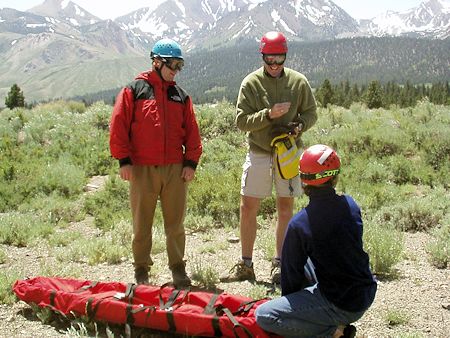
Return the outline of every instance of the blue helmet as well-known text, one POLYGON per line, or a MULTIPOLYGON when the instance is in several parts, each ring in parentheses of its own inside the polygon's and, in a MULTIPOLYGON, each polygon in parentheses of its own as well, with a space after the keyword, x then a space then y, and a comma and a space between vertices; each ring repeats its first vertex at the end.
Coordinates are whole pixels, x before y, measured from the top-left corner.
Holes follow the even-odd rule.
POLYGON ((165 58, 174 58, 183 59, 182 53, 180 45, 176 42, 170 39, 162 39, 158 41, 157 41, 153 47, 150 55, 152 59, 156 57, 165 58))

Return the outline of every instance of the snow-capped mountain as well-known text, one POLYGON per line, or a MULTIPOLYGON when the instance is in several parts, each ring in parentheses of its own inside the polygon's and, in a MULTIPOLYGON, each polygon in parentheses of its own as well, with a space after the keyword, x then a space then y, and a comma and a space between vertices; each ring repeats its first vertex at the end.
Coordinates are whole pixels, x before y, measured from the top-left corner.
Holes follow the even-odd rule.
POLYGON ((442 0, 426 0, 417 7, 403 12, 397 12, 389 11, 372 19, 361 26, 361 30, 368 35, 383 36, 389 35, 392 36, 400 36, 402 35, 427 37, 444 39, 450 36, 450 2, 442 0))
POLYGON ((284 32, 290 41, 310 41, 335 40, 342 37, 384 35, 409 35, 437 39, 444 39, 450 36, 449 0, 426 0, 418 7, 402 13, 389 12, 372 20, 359 22, 330 0, 166 0, 156 8, 142 8, 113 20, 101 20, 76 4, 76 0, 45 0, 42 4, 24 12, 9 8, 0 8, 0 98, 11 85, 21 79, 23 88, 36 98, 66 97, 113 88, 122 84, 135 74, 136 70, 148 66, 148 51, 156 40, 165 37, 176 39, 187 53, 199 48, 210 49, 227 46, 239 46, 257 43, 262 35, 269 30, 278 30, 284 32))
POLYGON ((250 38, 259 39, 264 32, 271 30, 279 30, 285 32, 288 37, 297 40, 330 39, 340 35, 358 32, 358 23, 343 10, 330 0, 269 0, 167 0, 152 12, 146 7, 116 19, 123 29, 138 29, 151 35, 155 40, 164 36, 169 36, 192 48, 216 45, 250 38))
POLYGON ((96 23, 102 20, 93 15, 82 8, 75 3, 69 0, 45 0, 43 3, 28 10, 28 12, 46 17, 50 17, 54 19, 69 23, 74 26, 78 27, 86 25, 96 23))

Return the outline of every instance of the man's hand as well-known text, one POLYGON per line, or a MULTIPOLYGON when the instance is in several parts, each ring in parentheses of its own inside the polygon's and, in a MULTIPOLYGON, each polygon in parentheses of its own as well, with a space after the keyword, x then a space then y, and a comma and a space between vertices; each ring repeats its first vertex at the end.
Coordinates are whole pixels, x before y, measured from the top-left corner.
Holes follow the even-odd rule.
POLYGON ((282 116, 288 112, 291 105, 291 102, 285 102, 281 103, 276 103, 269 111, 269 118, 272 119, 277 118, 282 116))
POLYGON ((128 165, 130 164, 126 165, 125 165, 119 168, 119 172, 121 179, 128 181, 130 181, 132 177, 132 165, 128 165))
POLYGON ((183 168, 181 176, 184 180, 185 182, 189 182, 193 180, 195 177, 195 170, 191 167, 187 166, 183 168))

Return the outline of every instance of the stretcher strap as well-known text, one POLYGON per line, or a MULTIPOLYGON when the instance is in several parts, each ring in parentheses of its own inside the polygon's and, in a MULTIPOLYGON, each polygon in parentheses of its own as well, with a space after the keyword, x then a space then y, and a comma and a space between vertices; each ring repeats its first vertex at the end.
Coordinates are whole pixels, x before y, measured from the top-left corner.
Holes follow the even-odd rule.
POLYGON ((130 283, 126 285, 128 286, 127 287, 125 293, 125 297, 128 298, 128 303, 131 304, 134 296, 135 288, 136 290, 136 285, 134 283, 130 283))
POLYGON ((51 290, 49 298, 49 302, 52 307, 55 307, 55 299, 57 292, 56 290, 51 290))
POLYGON ((242 329, 242 330, 245 334, 246 337, 248 337, 252 338, 253 336, 249 330, 244 326, 239 323, 228 308, 222 308, 223 313, 228 317, 233 324, 233 334, 234 332, 236 338, 239 338, 240 336, 238 332, 238 329, 242 329))
POLYGON ((72 292, 77 293, 83 292, 85 291, 96 286, 99 283, 96 281, 94 282, 93 282, 78 289, 72 292))
POLYGON ((174 310, 174 306, 177 301, 179 307, 180 307, 188 295, 190 291, 189 289, 174 289, 171 293, 167 301, 168 302, 164 302, 162 295, 162 289, 168 285, 170 283, 165 283, 167 284, 162 285, 160 289, 159 295, 160 309, 163 310, 170 311, 174 310), (180 293, 184 295, 180 297, 179 298, 180 293))
POLYGON ((237 310, 233 313, 234 315, 239 314, 250 311, 252 307, 253 307, 255 303, 259 301, 260 299, 256 300, 253 300, 242 303, 237 310))
POLYGON ((204 314, 209 315, 213 315, 212 322, 212 326, 214 330, 214 337, 221 337, 223 336, 221 330, 220 331, 219 317, 217 316, 216 309, 214 306, 219 294, 213 294, 210 299, 207 305, 204 309, 204 314))
POLYGON ((181 290, 176 289, 174 290, 173 290, 168 299, 165 303, 160 292, 160 295, 159 293, 160 309, 162 310, 166 310, 172 307, 181 291, 181 290))
POLYGON ((210 299, 210 300, 207 305, 204 309, 203 313, 208 315, 217 313, 214 306, 217 299, 219 295, 220 294, 213 294, 210 299))
POLYGON ((217 337, 221 337, 223 336, 222 332, 220 328, 219 318, 215 315, 212 320, 212 324, 214 331, 214 336, 217 337))
POLYGON ((87 315, 89 319, 94 320, 100 304, 103 300, 104 299, 99 299, 97 303, 96 303, 94 307, 92 307, 92 304, 95 299, 94 297, 91 297, 87 300, 86 305, 86 315, 87 315))

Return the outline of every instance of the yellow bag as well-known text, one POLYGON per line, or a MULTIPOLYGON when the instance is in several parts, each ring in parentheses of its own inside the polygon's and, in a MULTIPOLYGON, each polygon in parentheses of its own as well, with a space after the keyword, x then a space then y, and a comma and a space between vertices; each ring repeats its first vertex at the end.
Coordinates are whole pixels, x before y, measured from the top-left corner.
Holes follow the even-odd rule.
POLYGON ((299 167, 300 152, 296 144, 294 136, 285 133, 280 135, 273 138, 271 142, 274 152, 274 159, 277 165, 280 176, 284 179, 289 179, 293 178, 299 174, 299 167))

